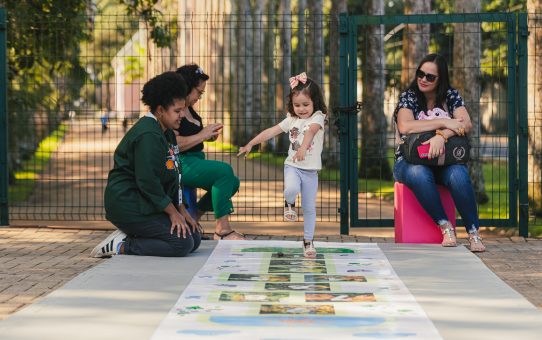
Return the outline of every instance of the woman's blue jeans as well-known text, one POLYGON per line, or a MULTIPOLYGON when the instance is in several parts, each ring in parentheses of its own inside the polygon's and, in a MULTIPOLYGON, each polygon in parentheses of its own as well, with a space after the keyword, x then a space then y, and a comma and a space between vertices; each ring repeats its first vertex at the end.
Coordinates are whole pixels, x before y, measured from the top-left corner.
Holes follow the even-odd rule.
POLYGON ((401 157, 396 162, 394 168, 394 177, 396 181, 404 184, 412 190, 421 205, 438 226, 448 220, 437 189, 437 184, 447 187, 451 194, 457 209, 465 224, 467 232, 479 228, 479 222, 475 194, 469 174, 466 166, 457 164, 445 166, 433 166, 417 165, 409 163, 401 157))

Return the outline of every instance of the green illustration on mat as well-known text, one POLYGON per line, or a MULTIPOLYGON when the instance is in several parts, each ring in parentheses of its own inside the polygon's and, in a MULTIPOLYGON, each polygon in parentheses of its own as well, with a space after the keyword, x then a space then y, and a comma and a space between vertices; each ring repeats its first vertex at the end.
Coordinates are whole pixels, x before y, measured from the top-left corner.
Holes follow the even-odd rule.
POLYGON ((295 266, 269 266, 269 273, 327 273, 327 271, 326 267, 315 267, 295 266))
POLYGON ((285 292, 222 292, 220 295, 219 301, 244 302, 281 302, 281 300, 290 297, 289 293, 285 292))
POLYGON ((275 282, 290 282, 290 275, 288 274, 268 275, 270 274, 229 274, 228 281, 252 281, 275 282))
POLYGON ((265 290, 277 290, 298 291, 330 291, 330 283, 265 283, 265 290))
POLYGON ((376 299, 373 293, 342 293, 344 292, 336 293, 331 292, 329 293, 310 293, 306 292, 305 295, 305 301, 308 302, 376 302, 376 299))
MULTIPOLYGON (((268 252, 280 254, 280 253, 285 254, 302 254, 303 252, 302 248, 298 247, 294 248, 294 247, 289 248, 285 247, 253 247, 249 248, 243 248, 239 251, 244 252, 268 252)), ((324 248, 316 247, 318 253, 322 254, 325 253, 352 253, 356 252, 352 249, 346 248, 324 248)))
POLYGON ((303 314, 308 315, 312 314, 321 315, 335 315, 335 310, 333 305, 280 305, 276 304, 274 305, 261 305, 260 314, 303 314))

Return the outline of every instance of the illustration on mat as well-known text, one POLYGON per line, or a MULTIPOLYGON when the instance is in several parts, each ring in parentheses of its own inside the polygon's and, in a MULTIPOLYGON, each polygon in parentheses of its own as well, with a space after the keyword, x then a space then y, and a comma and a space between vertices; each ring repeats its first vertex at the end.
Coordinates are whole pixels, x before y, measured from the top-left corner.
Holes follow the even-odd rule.
POLYGON ((266 241, 263 247, 261 241, 228 241, 219 242, 205 264, 182 293, 175 305, 156 330, 152 339, 185 339, 188 334, 190 338, 249 339, 294 339, 305 338, 308 333, 313 339, 345 338, 390 339, 409 337, 437 339, 441 338, 432 323, 394 271, 386 257, 377 244, 347 243, 315 243, 318 253, 317 259, 305 259, 297 241, 266 241))

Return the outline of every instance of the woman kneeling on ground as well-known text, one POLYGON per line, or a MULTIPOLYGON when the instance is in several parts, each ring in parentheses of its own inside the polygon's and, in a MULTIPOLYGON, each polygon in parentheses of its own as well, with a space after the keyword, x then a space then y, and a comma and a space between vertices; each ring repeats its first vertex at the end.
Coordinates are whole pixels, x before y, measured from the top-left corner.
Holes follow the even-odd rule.
MULTIPOLYGON (((394 114, 394 119, 401 139, 411 133, 418 133, 430 131, 436 131, 436 135, 429 140, 429 158, 436 158, 443 153, 447 139, 455 135, 464 135, 472 129, 471 120, 459 92, 451 87, 449 82, 448 67, 444 58, 438 54, 430 54, 422 59, 416 71, 415 78, 407 90, 400 95, 398 104, 394 114), (445 112, 445 118, 439 113, 445 112)), ((398 148, 395 157, 394 176, 397 181, 403 183, 413 191, 420 204, 442 231, 443 237, 442 245, 446 247, 457 247, 456 232, 454 227, 449 221, 442 204, 437 188, 437 184, 443 185, 449 189, 455 204, 464 222, 469 236, 470 250, 474 252, 482 252, 486 250, 478 233, 479 223, 475 193, 465 164, 454 164, 443 166, 429 166, 412 164, 405 160, 398 148)))
POLYGON ((184 111, 187 87, 183 77, 174 72, 166 72, 148 81, 143 87, 141 100, 150 110, 146 115, 138 120, 122 139, 114 153, 114 166, 109 175, 104 198, 105 202, 106 218, 119 228, 92 250, 91 257, 106 257, 117 254, 174 257, 186 256, 198 248, 201 241, 201 231, 199 226, 187 212, 182 201, 181 184, 181 168, 179 158, 179 150, 173 130, 178 128, 184 111))

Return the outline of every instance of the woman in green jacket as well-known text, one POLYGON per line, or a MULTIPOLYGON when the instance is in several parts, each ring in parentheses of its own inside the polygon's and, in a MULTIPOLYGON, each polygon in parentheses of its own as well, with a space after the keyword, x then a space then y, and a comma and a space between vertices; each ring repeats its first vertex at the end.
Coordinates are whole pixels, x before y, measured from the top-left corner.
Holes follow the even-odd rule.
POLYGON ((179 150, 173 130, 178 128, 182 117, 187 91, 187 87, 183 77, 174 72, 166 72, 148 81, 143 88, 141 101, 151 109, 146 115, 138 120, 122 139, 114 153, 114 166, 109 175, 104 197, 106 216, 118 229, 92 250, 91 257, 105 257, 118 254, 154 256, 182 257, 197 249, 201 241, 200 227, 187 212, 182 201, 181 179, 182 175, 179 157, 179 150))

